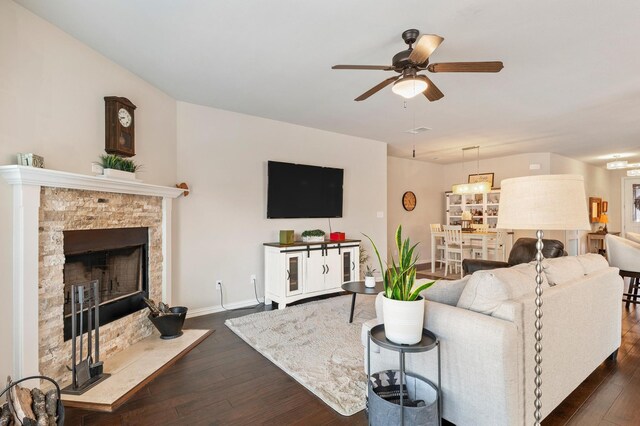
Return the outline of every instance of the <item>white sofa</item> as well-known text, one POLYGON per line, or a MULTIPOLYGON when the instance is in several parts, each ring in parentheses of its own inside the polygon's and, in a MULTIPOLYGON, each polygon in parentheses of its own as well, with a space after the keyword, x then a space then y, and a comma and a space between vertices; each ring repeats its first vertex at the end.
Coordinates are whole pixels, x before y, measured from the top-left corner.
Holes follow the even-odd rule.
MULTIPOLYGON (((426 291, 425 327, 434 332, 441 340, 443 408, 443 417, 458 425, 528 425, 534 423, 534 305, 535 271, 533 263, 508 268, 477 272, 458 281, 441 281, 426 291)), ((614 358, 621 341, 621 302, 623 283, 617 268, 610 267, 601 255, 590 254, 544 260, 542 383, 542 416, 546 416, 610 355, 614 358)), ((435 381, 437 377, 436 350, 424 353, 407 354, 406 371, 416 373, 435 381)), ((398 368, 398 353, 372 345, 371 372, 398 368)), ((368 329, 383 321, 381 293, 376 300, 377 318, 364 323, 362 331, 366 367, 366 338, 368 329)))

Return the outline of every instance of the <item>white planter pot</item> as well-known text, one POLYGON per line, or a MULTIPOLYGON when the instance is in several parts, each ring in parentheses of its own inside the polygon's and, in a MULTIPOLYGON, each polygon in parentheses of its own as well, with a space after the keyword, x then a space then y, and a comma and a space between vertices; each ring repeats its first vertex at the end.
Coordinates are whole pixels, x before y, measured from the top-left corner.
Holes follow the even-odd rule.
POLYGON ((325 237, 323 236, 303 236, 302 239, 303 242, 323 242, 325 241, 325 237))
POLYGON ((424 320, 424 314, 425 304, 424 300, 420 298, 414 301, 401 301, 389 299, 385 295, 383 298, 383 313, 385 333, 388 340, 398 344, 413 344, 417 343, 421 340, 424 320))
POLYGON ((134 181, 136 180, 136 176, 134 172, 129 172, 113 169, 103 169, 103 175, 108 178, 113 179, 126 180, 130 180, 134 181))
POLYGON ((365 276, 365 287, 371 288, 375 287, 376 283, 375 278, 374 276, 365 276))

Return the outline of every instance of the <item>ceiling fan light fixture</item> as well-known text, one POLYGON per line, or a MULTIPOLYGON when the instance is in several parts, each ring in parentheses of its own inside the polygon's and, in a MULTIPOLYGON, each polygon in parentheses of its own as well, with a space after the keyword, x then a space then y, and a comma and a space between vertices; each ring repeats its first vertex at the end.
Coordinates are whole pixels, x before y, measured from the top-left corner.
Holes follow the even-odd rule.
POLYGON ((392 91, 396 94, 408 99, 412 98, 422 93, 426 90, 428 86, 427 82, 422 79, 418 78, 414 76, 406 76, 396 81, 392 87, 392 91))

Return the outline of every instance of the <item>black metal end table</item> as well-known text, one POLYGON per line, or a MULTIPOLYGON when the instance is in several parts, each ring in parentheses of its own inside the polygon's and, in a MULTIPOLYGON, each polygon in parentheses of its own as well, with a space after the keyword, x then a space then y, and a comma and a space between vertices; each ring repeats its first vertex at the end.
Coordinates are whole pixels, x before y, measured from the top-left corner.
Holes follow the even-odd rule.
POLYGON ((423 379, 435 389, 437 397, 438 424, 442 426, 442 405, 441 382, 441 368, 440 345, 439 340, 434 333, 426 329, 422 329, 422 339, 418 343, 411 345, 398 344, 388 340, 385 333, 384 324, 375 325, 368 333, 367 348, 367 387, 371 387, 371 354, 370 349, 372 341, 379 346, 386 349, 399 352, 400 372, 400 406, 401 420, 400 424, 404 426, 403 391, 402 393, 403 381, 403 377, 405 373, 405 353, 411 353, 426 352, 436 348, 438 361, 438 381, 437 386, 432 382, 425 378, 423 379))
POLYGON ((348 292, 353 293, 350 315, 349 323, 352 323, 354 311, 356 296, 358 294, 372 295, 376 295, 384 290, 383 282, 376 282, 375 287, 365 287, 365 281, 354 281, 352 282, 347 282, 341 285, 343 290, 348 292))

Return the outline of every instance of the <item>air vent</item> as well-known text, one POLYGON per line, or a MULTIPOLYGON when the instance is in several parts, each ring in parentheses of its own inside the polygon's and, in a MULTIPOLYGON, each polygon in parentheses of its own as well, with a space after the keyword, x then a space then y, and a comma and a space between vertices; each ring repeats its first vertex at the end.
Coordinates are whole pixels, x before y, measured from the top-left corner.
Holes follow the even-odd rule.
POLYGON ((416 128, 404 131, 404 133, 415 134, 421 133, 427 131, 432 130, 431 128, 425 127, 418 127, 416 128))

